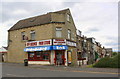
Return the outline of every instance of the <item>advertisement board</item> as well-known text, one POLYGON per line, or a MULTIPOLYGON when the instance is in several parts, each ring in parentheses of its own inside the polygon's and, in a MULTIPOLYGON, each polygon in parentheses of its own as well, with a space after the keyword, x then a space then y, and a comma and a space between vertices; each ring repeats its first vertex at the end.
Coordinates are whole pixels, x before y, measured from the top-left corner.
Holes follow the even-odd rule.
POLYGON ((70 51, 68 51, 68 63, 71 63, 72 61, 72 52, 70 51))
POLYGON ((75 42, 67 41, 66 40, 66 44, 69 46, 75 46, 76 48, 76 43, 75 42))
POLYGON ((53 45, 66 45, 66 40, 64 39, 53 39, 53 45))

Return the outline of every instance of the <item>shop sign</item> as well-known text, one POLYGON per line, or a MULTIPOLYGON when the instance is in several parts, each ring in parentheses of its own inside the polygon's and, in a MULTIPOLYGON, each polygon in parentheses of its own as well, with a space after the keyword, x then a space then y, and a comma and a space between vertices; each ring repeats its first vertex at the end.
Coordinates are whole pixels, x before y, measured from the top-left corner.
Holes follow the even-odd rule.
POLYGON ((66 44, 69 46, 75 46, 76 48, 76 43, 75 42, 67 41, 66 40, 66 44))
POLYGON ((51 39, 47 40, 44 40, 38 41, 26 42, 26 47, 29 47, 40 46, 52 45, 52 43, 51 39))
POLYGON ((28 47, 24 49, 25 52, 36 51, 41 51, 54 50, 67 50, 68 48, 68 46, 64 45, 55 45, 53 46, 42 46, 32 47, 28 47))
POLYGON ((36 51, 41 51, 52 50, 52 46, 40 46, 36 47, 28 47, 24 49, 25 52, 36 51))
POLYGON ((53 39, 53 45, 66 45, 66 40, 64 39, 53 39))
POLYGON ((68 48, 68 46, 64 45, 54 45, 53 48, 53 50, 67 50, 68 48))

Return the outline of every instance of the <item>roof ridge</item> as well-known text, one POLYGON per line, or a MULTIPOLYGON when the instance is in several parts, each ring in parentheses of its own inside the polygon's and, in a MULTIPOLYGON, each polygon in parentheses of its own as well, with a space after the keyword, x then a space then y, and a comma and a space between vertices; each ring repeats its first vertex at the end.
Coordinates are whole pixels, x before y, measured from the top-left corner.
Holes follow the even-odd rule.
POLYGON ((69 10, 69 8, 65 9, 53 12, 54 13, 59 13, 64 12, 69 10))
POLYGON ((50 13, 47 13, 45 14, 38 15, 31 17, 19 20, 20 21, 30 19, 36 18, 42 16, 44 16, 50 13))
POLYGON ((48 13, 35 16, 23 19, 22 20, 32 19, 33 18, 41 16, 44 16, 51 13, 57 13, 69 10, 69 8, 65 9, 52 12, 48 12, 48 13))
POLYGON ((67 10, 69 10, 69 8, 66 9, 53 12, 51 12, 44 14, 40 15, 27 18, 19 20, 16 24, 12 25, 14 26, 12 27, 7 31, 14 30, 15 30, 28 27, 33 26, 39 25, 42 24, 50 23, 51 21, 51 13, 66 13, 67 10))

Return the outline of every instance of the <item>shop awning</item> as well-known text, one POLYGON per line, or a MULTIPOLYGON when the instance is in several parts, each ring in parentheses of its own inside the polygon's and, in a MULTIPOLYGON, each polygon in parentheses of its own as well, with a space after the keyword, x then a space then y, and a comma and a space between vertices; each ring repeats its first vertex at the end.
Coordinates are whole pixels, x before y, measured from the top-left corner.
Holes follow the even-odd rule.
POLYGON ((7 50, 3 47, 0 48, 0 53, 7 53, 7 50))
POLYGON ((0 52, 1 53, 8 53, 6 52, 0 52))
POLYGON ((28 47, 24 49, 25 52, 36 51, 41 51, 52 50, 52 46, 39 46, 35 47, 28 47))
POLYGON ((40 46, 32 47, 28 47, 24 49, 25 52, 36 51, 41 51, 54 50, 67 50, 68 48, 68 46, 64 45, 55 45, 53 46, 40 46))

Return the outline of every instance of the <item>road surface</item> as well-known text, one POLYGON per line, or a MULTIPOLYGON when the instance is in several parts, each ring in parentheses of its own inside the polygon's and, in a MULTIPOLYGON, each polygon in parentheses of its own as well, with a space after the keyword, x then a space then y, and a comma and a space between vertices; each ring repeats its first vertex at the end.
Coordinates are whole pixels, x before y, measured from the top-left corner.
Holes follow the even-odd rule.
POLYGON ((19 65, 14 65, 7 63, 3 63, 2 68, 2 77, 118 77, 118 74, 116 73, 106 73, 108 72, 104 73, 100 72, 101 73, 97 72, 98 73, 94 72, 90 72, 90 71, 88 72, 84 71, 86 72, 82 71, 73 71, 75 70, 71 71, 61 70, 47 69, 37 68, 33 68, 28 66, 28 67, 23 66, 25 65, 21 65, 17 64, 19 65))

